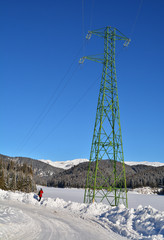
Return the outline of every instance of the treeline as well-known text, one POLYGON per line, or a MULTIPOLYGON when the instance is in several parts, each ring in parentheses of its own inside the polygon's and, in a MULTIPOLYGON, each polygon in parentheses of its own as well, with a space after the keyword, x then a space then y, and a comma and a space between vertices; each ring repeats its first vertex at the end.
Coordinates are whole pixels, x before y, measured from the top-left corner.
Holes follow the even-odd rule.
POLYGON ((163 187, 164 185, 164 166, 160 167, 147 166, 143 165, 135 165, 137 166, 132 166, 133 174, 127 175, 127 185, 128 187, 134 189, 132 188, 144 187, 148 186, 152 188, 156 188, 163 187))
POLYGON ((33 179, 33 171, 31 166, 28 166, 25 162, 23 165, 16 163, 12 161, 3 161, 1 158, 0 161, 0 189, 7 190, 17 190, 25 192, 30 192, 35 191, 36 187, 36 185, 33 179))

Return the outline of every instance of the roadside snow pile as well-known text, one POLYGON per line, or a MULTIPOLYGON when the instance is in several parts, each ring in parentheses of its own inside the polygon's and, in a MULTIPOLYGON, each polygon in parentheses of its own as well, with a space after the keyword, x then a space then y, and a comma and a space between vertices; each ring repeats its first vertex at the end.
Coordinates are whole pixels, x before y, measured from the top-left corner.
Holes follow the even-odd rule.
POLYGON ((108 211, 100 215, 99 218, 104 224, 106 226, 123 236, 127 237, 131 239, 154 239, 152 240, 160 239, 164 239, 164 212, 160 212, 150 206, 146 207, 142 207, 141 205, 136 209, 128 209, 123 206, 125 205, 120 205, 119 207, 115 207, 108 211))
POLYGON ((18 201, 22 203, 31 204, 37 206, 35 207, 43 206, 47 208, 52 209, 58 212, 62 212, 67 211, 67 213, 73 214, 82 218, 88 220, 96 222, 102 226, 106 229, 111 229, 122 236, 130 239, 159 240, 164 239, 164 212, 161 212, 155 209, 150 206, 142 207, 141 205, 136 209, 133 208, 129 209, 125 208, 124 205, 120 205, 117 207, 111 207, 107 205, 100 203, 87 204, 74 202, 70 201, 67 202, 62 199, 57 198, 55 199, 49 198, 45 198, 40 202, 37 201, 37 195, 32 193, 27 194, 19 192, 13 192, 0 190, 0 200, 7 200, 18 201))

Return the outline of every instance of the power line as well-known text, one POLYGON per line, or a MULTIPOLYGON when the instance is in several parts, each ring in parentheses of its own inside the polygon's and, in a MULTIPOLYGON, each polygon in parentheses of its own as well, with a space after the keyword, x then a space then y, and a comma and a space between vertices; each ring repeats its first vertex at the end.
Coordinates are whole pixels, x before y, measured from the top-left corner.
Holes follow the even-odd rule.
POLYGON ((83 48, 83 56, 84 54, 84 50, 85 50, 84 46, 85 36, 85 28, 84 15, 84 0, 82 0, 82 34, 83 48))
POLYGON ((79 55, 84 45, 84 42, 82 45, 75 56, 66 73, 59 83, 57 87, 52 94, 44 108, 41 112, 32 126, 29 130, 28 132, 22 141, 20 145, 20 147, 18 147, 18 149, 20 152, 31 138, 38 128, 50 111, 59 98, 62 94, 63 90, 65 89, 68 84, 68 83, 73 77, 73 76, 79 67, 79 65, 77 65, 77 66, 73 72, 70 78, 68 78, 64 85, 56 97, 54 101, 53 99, 54 97, 64 81, 70 72, 75 62, 77 62, 77 58, 79 55), (53 100, 53 103, 52 101, 53 100))
POLYGON ((140 14, 143 3, 143 0, 140 0, 140 2, 137 12, 135 20, 132 26, 131 33, 130 34, 130 38, 134 32, 135 27, 140 14))
POLYGON ((42 144, 49 138, 49 136, 53 134, 53 133, 64 121, 77 106, 88 93, 90 89, 94 86, 95 82, 100 78, 100 74, 91 84, 87 89, 75 103, 64 116, 65 117, 61 118, 59 122, 53 127, 42 141, 40 141, 38 145, 32 149, 32 151, 27 154, 31 154, 33 152, 42 144))
POLYGON ((90 24, 90 29, 88 30, 92 30, 93 20, 94 6, 95 2, 96 1, 92 0, 91 7, 91 11, 90 24))
POLYGON ((61 96, 63 92, 63 91, 66 87, 67 86, 69 81, 73 78, 73 76, 78 69, 79 67, 79 65, 77 65, 76 69, 75 69, 70 78, 68 78, 65 84, 59 93, 56 97, 55 100, 51 103, 46 111, 37 122, 37 124, 35 124, 35 126, 32 130, 30 134, 24 143, 20 151, 23 149, 23 148, 31 138, 39 127, 50 111, 54 105, 61 96))

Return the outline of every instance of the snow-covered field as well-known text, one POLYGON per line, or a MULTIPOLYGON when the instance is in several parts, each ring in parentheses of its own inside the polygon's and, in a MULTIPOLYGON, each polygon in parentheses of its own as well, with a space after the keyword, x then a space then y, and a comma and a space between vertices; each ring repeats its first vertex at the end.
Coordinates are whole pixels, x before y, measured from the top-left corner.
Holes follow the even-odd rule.
POLYGON ((100 203, 98 204, 95 203, 90 205, 82 203, 83 201, 84 189, 63 189, 43 187, 44 194, 41 202, 37 202, 37 195, 34 193, 27 194, 18 192, 9 192, 0 190, 0 239, 17 239, 15 240, 24 239, 47 239, 68 239, 74 240, 77 239, 117 240, 126 239, 134 239, 138 240, 143 239, 160 240, 164 239, 164 196, 141 194, 134 192, 128 192, 128 198, 129 208, 126 208, 122 205, 115 207, 111 207, 105 204, 100 203))

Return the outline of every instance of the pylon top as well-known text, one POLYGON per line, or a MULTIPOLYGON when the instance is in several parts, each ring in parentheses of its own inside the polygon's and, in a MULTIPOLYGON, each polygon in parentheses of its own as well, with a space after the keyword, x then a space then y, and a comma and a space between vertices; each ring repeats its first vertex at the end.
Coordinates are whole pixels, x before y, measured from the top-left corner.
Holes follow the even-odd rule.
POLYGON ((90 39, 92 34, 93 34, 100 37, 105 38, 106 36, 106 34, 107 32, 112 35, 114 34, 115 36, 115 40, 123 40, 125 41, 124 46, 128 46, 128 44, 129 44, 131 40, 122 33, 116 28, 109 26, 107 26, 107 27, 91 31, 88 31, 88 33, 86 37, 86 39, 90 40, 88 39, 90 39))

